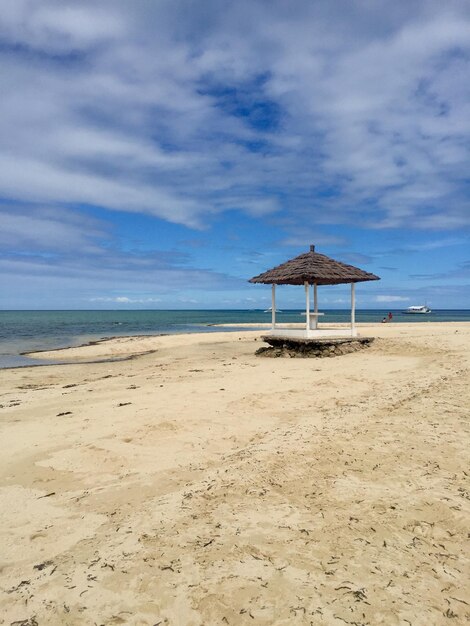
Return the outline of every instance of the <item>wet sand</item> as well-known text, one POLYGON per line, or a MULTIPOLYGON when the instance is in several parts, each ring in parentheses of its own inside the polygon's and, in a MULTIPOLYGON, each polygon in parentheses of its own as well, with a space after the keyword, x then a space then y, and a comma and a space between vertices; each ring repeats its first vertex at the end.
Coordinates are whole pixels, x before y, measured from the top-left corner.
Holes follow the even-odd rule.
MULTIPOLYGON (((284 624, 373 624, 421 626, 469 623, 470 611, 468 532, 470 504, 468 419, 469 415, 470 323, 379 324, 361 328, 361 334, 378 337, 371 348, 340 357, 319 359, 268 359, 254 356, 261 331, 118 339, 60 352, 60 357, 77 363, 0 371, 0 624, 47 625, 129 624, 133 625, 284 624), (139 355, 131 360, 93 363, 88 361, 139 355)), ((38 353, 35 358, 57 358, 57 353, 38 353)))

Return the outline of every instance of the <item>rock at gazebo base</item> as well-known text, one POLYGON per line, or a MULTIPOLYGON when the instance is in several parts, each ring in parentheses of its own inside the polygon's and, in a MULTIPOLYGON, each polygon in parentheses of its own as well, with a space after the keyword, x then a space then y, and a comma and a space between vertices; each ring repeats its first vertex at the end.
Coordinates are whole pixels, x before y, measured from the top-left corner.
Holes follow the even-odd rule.
POLYGON ((369 347, 375 338, 369 337, 339 338, 314 338, 310 339, 276 336, 263 336, 262 340, 269 344, 269 347, 262 347, 257 350, 256 354, 264 357, 311 358, 318 358, 339 356, 360 350, 369 347))

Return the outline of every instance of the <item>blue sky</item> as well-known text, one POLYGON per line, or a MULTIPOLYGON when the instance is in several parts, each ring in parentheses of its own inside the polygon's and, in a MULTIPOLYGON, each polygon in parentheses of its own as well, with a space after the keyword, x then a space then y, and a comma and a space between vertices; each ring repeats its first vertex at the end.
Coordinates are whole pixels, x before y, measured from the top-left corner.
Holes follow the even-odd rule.
MULTIPOLYGON (((470 3, 453 1, 311 0, 286 2, 279 0, 199 0, 110 0, 73 2, 66 0, 3 0, 0 27, 0 135, 0 308, 264 308, 270 301, 269 287, 247 284, 247 279, 316 245, 316 250, 380 275, 383 280, 358 286, 359 308, 398 308, 427 301, 434 308, 470 308, 470 3)), ((319 293, 322 307, 340 308, 348 306, 348 287, 323 287, 319 293)), ((279 289, 280 307, 303 306, 301 289, 279 289)))

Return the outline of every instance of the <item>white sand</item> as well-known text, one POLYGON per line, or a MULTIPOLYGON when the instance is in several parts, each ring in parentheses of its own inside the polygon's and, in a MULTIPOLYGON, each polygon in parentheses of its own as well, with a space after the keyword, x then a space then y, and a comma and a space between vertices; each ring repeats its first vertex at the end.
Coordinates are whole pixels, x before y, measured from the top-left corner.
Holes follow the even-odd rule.
POLYGON ((362 328, 360 334, 380 336, 372 348, 332 359, 269 359, 254 356, 261 332, 246 332, 121 339, 40 356, 87 361, 153 351, 128 361, 38 367, 0 371, 0 624, 44 625, 137 624, 213 625, 218 624, 372 624, 421 626, 468 623, 470 612, 468 529, 470 504, 468 423, 470 400, 470 323, 393 324, 362 328))

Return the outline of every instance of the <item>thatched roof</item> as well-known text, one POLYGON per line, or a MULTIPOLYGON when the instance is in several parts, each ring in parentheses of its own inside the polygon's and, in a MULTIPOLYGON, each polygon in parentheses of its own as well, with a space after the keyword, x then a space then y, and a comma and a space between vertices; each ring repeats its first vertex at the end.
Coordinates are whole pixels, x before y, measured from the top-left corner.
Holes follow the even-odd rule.
POLYGON ((279 284, 299 285, 305 283, 323 285, 330 285, 377 280, 381 280, 378 276, 347 264, 337 261, 315 251, 314 246, 310 246, 310 251, 300 255, 276 267, 250 279, 250 283, 279 284))

